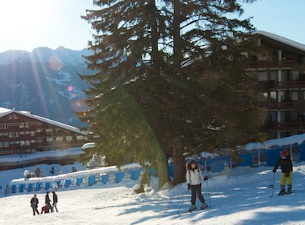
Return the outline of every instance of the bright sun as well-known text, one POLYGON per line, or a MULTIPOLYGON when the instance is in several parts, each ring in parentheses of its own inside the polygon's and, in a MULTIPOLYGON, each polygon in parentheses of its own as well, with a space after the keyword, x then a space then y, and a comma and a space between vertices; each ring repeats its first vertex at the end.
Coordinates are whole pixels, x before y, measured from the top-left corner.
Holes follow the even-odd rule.
POLYGON ((3 32, 5 35, 10 37, 11 41, 15 41, 30 42, 33 38, 34 35, 41 35, 38 33, 44 32, 47 28, 47 21, 51 21, 54 13, 54 1, 52 4, 52 0, 16 0, 12 1, 8 0, 0 1, 0 13, 1 33, 3 32))
POLYGON ((15 0, 13 1, 3 1, 1 4, 0 17, 3 22, 1 24, 8 30, 12 32, 20 32, 20 30, 24 30, 33 29, 38 26, 40 26, 46 18, 50 17, 50 10, 48 10, 50 6, 52 1, 46 0, 15 0))

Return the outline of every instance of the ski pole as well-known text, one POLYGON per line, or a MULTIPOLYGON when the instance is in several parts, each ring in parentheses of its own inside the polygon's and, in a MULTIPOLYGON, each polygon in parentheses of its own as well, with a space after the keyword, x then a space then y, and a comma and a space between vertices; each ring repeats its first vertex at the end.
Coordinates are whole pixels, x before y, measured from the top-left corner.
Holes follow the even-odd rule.
POLYGON ((188 195, 189 191, 189 189, 186 194, 183 198, 182 203, 181 203, 179 208, 177 214, 180 214, 180 210, 182 206, 183 205, 187 195, 188 195))
POLYGON ((275 173, 273 173, 273 180, 272 189, 272 193, 271 197, 273 197, 274 191, 275 175, 275 173))
POLYGON ((211 205, 210 195, 209 191, 208 178, 206 181, 207 188, 207 192, 209 200, 209 207, 213 207, 211 205))

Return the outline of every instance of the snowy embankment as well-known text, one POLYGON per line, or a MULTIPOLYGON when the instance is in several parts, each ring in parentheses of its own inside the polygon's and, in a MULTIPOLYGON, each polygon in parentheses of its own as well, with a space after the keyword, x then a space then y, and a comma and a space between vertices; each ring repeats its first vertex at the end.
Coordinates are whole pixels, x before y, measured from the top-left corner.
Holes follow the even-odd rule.
MULTIPOLYGON (((229 225, 233 224, 258 225, 266 224, 270 225, 287 224, 305 224, 304 212, 305 208, 305 163, 294 164, 293 187, 295 194, 277 197, 281 172, 279 170, 275 175, 275 182, 274 197, 270 198, 273 190, 267 187, 272 184, 274 175, 271 167, 261 167, 257 168, 243 167, 225 170, 203 183, 202 190, 207 202, 211 207, 204 211, 196 213, 185 213, 190 205, 190 194, 185 183, 168 190, 156 192, 157 181, 153 178, 151 187, 146 189, 145 193, 137 195, 132 192, 139 182, 124 178, 121 183, 109 182, 107 184, 99 183, 91 187, 85 186, 81 189, 59 189, 57 193, 59 198, 58 208, 60 213, 55 213, 33 216, 29 202, 34 193, 26 193, 0 198, 1 211, 0 224, 24 224, 28 225, 35 224, 63 224, 67 225, 84 224, 126 224, 130 225, 141 224, 182 224, 190 224, 229 225)), ((43 206, 45 193, 42 191, 37 194, 40 201, 39 210, 43 206)))

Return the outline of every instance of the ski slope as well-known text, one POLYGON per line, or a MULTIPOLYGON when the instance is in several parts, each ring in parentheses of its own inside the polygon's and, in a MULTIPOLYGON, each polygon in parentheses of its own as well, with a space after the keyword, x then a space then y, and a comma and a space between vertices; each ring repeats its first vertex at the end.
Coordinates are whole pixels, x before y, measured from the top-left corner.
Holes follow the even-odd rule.
MULTIPOLYGON (((153 179, 150 187, 142 194, 134 194, 133 189, 137 186, 137 182, 126 178, 120 183, 109 182, 106 184, 98 183, 94 186, 81 189, 72 188, 56 190, 59 200, 58 206, 59 212, 33 216, 29 203, 33 193, 18 194, 0 198, 1 211, 0 224, 18 225, 23 224, 29 225, 45 224, 52 225, 59 224, 72 225, 79 224, 83 225, 104 224, 110 225, 115 224, 119 225, 124 224, 132 225, 141 224, 153 225, 162 224, 181 225, 189 224, 230 225, 237 224, 254 225, 305 224, 305 217, 304 213, 305 207, 305 163, 294 163, 293 184, 293 189, 299 192, 290 195, 276 196, 279 190, 280 170, 275 174, 275 182, 274 197, 270 198, 273 190, 267 187, 272 184, 274 175, 271 167, 252 168, 248 167, 239 167, 231 170, 227 169, 215 175, 202 185, 202 191, 207 202, 211 207, 204 211, 191 213, 186 212, 190 205, 190 194, 185 183, 171 189, 157 192, 157 181, 153 179)), ((22 178, 21 169, 8 171, 0 171, 0 176, 11 176, 15 179, 19 172, 22 178)), ((45 192, 41 191, 37 194, 40 202, 39 211, 43 205, 45 192)), ((43 171, 49 169, 50 165, 40 166, 40 168, 45 167, 43 171)))

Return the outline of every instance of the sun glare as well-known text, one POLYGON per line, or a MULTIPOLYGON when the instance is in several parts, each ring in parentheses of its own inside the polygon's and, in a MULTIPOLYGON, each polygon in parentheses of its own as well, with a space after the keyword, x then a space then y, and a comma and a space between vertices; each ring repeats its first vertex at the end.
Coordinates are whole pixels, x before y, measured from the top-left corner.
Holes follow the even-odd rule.
POLYGON ((5 35, 10 37, 10 41, 15 41, 30 42, 35 35, 39 35, 39 32, 43 32, 46 28, 45 26, 47 21, 51 20, 53 15, 52 14, 54 11, 54 5, 51 0, 16 0, 12 1, 0 1, 0 16, 1 30, 5 35), (53 5, 53 10, 51 9, 53 5))
POLYGON ((0 15, 3 27, 12 32, 17 32, 21 30, 19 29, 25 30, 29 30, 33 29, 38 26, 42 26, 41 21, 43 21, 50 16, 50 5, 51 1, 31 0, 15 0, 13 1, 6 1, 1 3, 1 11, 0 15))

